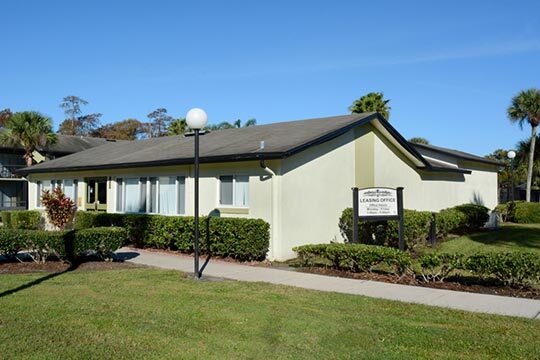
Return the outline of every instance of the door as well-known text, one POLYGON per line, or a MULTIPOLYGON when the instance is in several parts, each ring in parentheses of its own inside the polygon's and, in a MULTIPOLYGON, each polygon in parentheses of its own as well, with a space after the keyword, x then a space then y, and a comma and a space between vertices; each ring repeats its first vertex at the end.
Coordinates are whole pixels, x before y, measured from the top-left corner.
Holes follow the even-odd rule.
POLYGON ((89 178, 85 179, 86 183, 86 210, 91 211, 107 211, 107 178, 89 178))

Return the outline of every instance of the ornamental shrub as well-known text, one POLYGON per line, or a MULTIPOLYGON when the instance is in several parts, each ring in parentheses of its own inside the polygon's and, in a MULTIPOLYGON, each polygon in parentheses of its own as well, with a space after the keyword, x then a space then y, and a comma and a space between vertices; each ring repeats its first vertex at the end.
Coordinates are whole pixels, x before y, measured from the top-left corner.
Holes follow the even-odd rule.
POLYGON ((52 192, 45 190, 42 196, 42 202, 46 212, 49 222, 57 228, 63 230, 73 219, 76 210, 76 206, 73 200, 72 200, 64 194, 60 187, 56 187, 52 192))
POLYGON ((471 255, 464 261, 464 268, 477 276, 484 278, 488 278, 492 277, 497 279, 508 285, 517 286, 521 286, 540 283, 540 259, 535 253, 515 252, 508 252, 506 253, 484 253, 471 255))
POLYGON ((84 229, 74 232, 73 243, 73 253, 76 258, 84 255, 88 252, 93 252, 101 258, 111 258, 114 252, 120 248, 127 239, 127 232, 124 228, 118 227, 99 227, 95 228, 84 229))
POLYGON ((8 257, 12 257, 25 248, 26 240, 24 234, 20 231, 8 228, 0 228, 0 254, 8 257))
POLYGON ((409 254, 393 248, 372 245, 360 244, 340 244, 332 243, 330 244, 305 245, 293 248, 302 263, 307 266, 316 266, 322 264, 326 265, 338 270, 344 270, 356 272, 370 272, 377 266, 383 265, 390 272, 402 275, 411 267, 411 259, 409 254))
POLYGON ((8 229, 12 228, 12 223, 11 218, 12 212, 10 211, 2 211, 1 214, 2 225, 4 229, 8 229))
POLYGON ((28 230, 36 230, 42 228, 42 222, 41 213, 36 210, 23 210, 19 211, 11 211, 11 228, 15 229, 28 230))
POLYGON ((67 255, 64 239, 66 233, 62 231, 27 230, 15 230, 21 233, 20 235, 24 240, 24 249, 28 251, 29 255, 33 258, 34 261, 41 263, 45 262, 50 257, 57 257, 61 259, 65 259, 67 255))
POLYGON ((454 208, 448 208, 450 209, 445 209, 435 214, 436 232, 437 238, 446 238, 449 234, 458 229, 466 222, 466 216, 463 212, 459 211, 454 208))
POLYGON ((486 224, 489 219, 489 209, 485 206, 473 204, 463 204, 454 207, 453 209, 457 210, 465 215, 465 221, 461 225, 461 230, 467 231, 476 230, 482 228, 486 224))
POLYGON ((519 201, 521 202, 516 202, 509 206, 512 208, 508 211, 511 211, 509 217, 511 217, 511 221, 518 223, 528 224, 531 223, 540 223, 540 203, 528 202, 523 202, 519 201))
POLYGON ((439 254, 435 253, 425 254, 420 256, 417 260, 421 270, 421 275, 424 281, 428 282, 435 281, 442 281, 455 270, 463 269, 463 264, 464 256, 461 254, 453 254, 443 253, 439 254))
MULTIPOLYGON (((77 212, 74 225, 75 229, 81 229, 95 227, 120 226, 126 228, 128 235, 128 241, 140 247, 176 250, 186 253, 193 252, 194 217, 138 214, 120 214, 77 212)), ((260 219, 200 217, 200 244, 201 252, 223 257, 230 257, 242 261, 263 260, 268 252, 270 235, 268 223, 260 219)))

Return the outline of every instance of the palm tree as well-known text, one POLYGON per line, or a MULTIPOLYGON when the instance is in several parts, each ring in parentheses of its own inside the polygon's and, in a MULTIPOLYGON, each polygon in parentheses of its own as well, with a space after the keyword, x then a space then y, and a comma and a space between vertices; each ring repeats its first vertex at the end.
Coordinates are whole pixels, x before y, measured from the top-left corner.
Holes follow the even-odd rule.
POLYGON ((248 127, 256 125, 256 119, 254 118, 250 118, 252 119, 248 119, 243 125, 241 119, 238 119, 232 123, 226 121, 220 123, 216 125, 212 125, 208 126, 209 131, 210 130, 221 130, 226 129, 237 128, 248 127))
POLYGON ((537 128, 540 123, 540 89, 532 88, 527 90, 522 91, 512 98, 511 104, 507 111, 508 116, 511 122, 518 123, 521 129, 526 122, 531 126, 531 131, 527 177, 526 201, 530 203, 534 162, 534 158, 537 128))
POLYGON ((431 143, 426 138, 420 137, 414 137, 408 140, 410 143, 419 144, 429 145, 431 143))
POLYGON ((187 121, 183 118, 178 118, 180 119, 173 120, 169 125, 167 131, 167 135, 173 136, 176 135, 182 135, 188 131, 187 121))
POLYGON ((387 121, 389 118, 391 108, 388 104, 390 100, 384 99, 384 94, 377 92, 371 92, 354 101, 352 105, 348 109, 353 113, 376 112, 381 114, 387 121))
POLYGON ((26 111, 22 112, 18 112, 9 117, 4 129, 0 134, 0 142, 8 146, 21 146, 24 150, 25 154, 23 156, 28 167, 32 165, 32 155, 35 150, 44 148, 46 146, 56 143, 57 139, 56 135, 52 130, 52 122, 50 118, 35 111, 26 111))

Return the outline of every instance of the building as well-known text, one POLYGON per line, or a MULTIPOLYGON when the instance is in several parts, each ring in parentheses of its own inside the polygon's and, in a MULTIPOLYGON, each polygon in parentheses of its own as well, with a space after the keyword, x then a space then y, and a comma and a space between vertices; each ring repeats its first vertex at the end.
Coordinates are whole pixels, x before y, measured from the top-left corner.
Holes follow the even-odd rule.
MULTIPOLYGON (((26 209, 28 205, 28 188, 26 179, 15 172, 27 166, 23 158, 24 152, 22 148, 18 147, 0 146, 0 211, 5 210, 19 210, 26 209)), ((53 145, 35 152, 33 157, 36 162, 53 159, 91 148, 97 146, 105 144, 108 140, 106 139, 86 137, 58 135, 58 141, 53 145)))
MULTIPOLYGON (((352 187, 404 187, 404 208, 434 211, 464 203, 481 203, 492 209, 497 203, 497 172, 499 163, 463 152, 427 145, 409 144, 393 126, 375 112, 324 118, 277 123, 237 129, 229 129, 207 133, 201 137, 201 155, 200 206, 202 216, 218 208, 222 216, 262 218, 271 224, 270 259, 284 260, 294 256, 292 248, 300 244, 340 241, 341 237, 337 224, 341 212, 352 204, 352 187)), ((39 193, 56 184, 62 185, 68 195, 76 198, 79 209, 126 213, 143 213, 173 215, 193 215, 193 152, 194 140, 192 136, 175 136, 104 145, 24 169, 29 179, 30 209, 40 208, 39 193)))

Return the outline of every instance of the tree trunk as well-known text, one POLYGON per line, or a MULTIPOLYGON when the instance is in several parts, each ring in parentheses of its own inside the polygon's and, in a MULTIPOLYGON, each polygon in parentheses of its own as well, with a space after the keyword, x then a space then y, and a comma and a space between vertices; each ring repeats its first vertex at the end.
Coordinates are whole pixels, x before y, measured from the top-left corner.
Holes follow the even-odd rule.
POLYGON ((25 153, 24 158, 26 162, 27 167, 29 167, 33 165, 33 162, 32 153, 25 153))
POLYGON ((537 128, 536 126, 532 126, 532 130, 530 148, 528 167, 527 179, 526 192, 526 201, 529 202, 531 201, 531 195, 532 179, 533 173, 534 157, 536 138, 536 132, 537 128))

